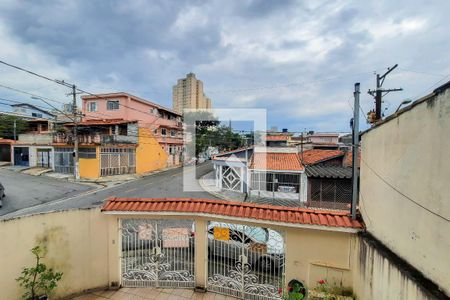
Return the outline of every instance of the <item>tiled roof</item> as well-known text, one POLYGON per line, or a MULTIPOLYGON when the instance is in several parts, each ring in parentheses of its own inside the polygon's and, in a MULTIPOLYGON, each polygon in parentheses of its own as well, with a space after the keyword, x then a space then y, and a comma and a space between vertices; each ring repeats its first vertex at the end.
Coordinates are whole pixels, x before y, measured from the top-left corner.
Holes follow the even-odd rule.
POLYGON ((307 165, 308 164, 313 164, 331 159, 337 157, 344 155, 344 152, 340 150, 334 150, 314 149, 310 149, 312 150, 307 150, 303 152, 303 155, 301 153, 299 154, 300 160, 303 157, 303 164, 307 165))
POLYGON ((299 224, 358 229, 363 228, 363 224, 357 220, 352 220, 348 213, 342 212, 296 208, 229 201, 204 199, 182 198, 110 198, 102 208, 102 212, 155 212, 196 213, 227 217, 250 219, 255 219, 261 221, 277 222, 299 224))
POLYGON ((12 144, 17 142, 15 140, 0 138, 0 144, 12 144))
POLYGON ((250 169, 270 170, 281 171, 302 171, 304 168, 300 161, 297 153, 277 153, 269 152, 267 153, 254 153, 251 159, 250 169))
POLYGON ((286 141, 290 139, 290 136, 284 135, 267 135, 266 137, 266 141, 286 141))
POLYGON ((306 173, 308 177, 325 178, 339 178, 343 179, 347 178, 352 178, 352 169, 347 167, 332 166, 310 165, 306 167, 306 173))

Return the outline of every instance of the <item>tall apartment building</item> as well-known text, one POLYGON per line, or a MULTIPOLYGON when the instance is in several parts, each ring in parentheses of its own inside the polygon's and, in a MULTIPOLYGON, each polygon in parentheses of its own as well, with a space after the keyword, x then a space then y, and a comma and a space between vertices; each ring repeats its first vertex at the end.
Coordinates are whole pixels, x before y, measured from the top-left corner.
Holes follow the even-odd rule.
POLYGON ((194 73, 190 73, 184 78, 178 80, 176 85, 173 86, 173 110, 177 112, 182 113, 184 109, 210 109, 212 106, 210 98, 206 97, 203 91, 203 81, 196 79, 196 78, 194 73))

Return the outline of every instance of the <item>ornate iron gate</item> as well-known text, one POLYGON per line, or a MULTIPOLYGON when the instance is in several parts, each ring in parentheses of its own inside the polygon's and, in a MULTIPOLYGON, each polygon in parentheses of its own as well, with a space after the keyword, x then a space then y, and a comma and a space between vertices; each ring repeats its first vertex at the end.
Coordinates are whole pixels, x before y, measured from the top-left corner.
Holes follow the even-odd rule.
POLYGON ((195 283, 194 268, 194 222, 189 220, 160 220, 138 219, 125 219, 121 221, 121 235, 122 239, 121 252, 122 285, 126 287, 194 287, 195 283))
POLYGON ((281 233, 268 228, 253 227, 235 224, 211 222, 208 227, 208 290, 227 295, 244 299, 264 300, 269 299, 281 299, 284 285, 284 268, 285 264, 284 239, 281 233))

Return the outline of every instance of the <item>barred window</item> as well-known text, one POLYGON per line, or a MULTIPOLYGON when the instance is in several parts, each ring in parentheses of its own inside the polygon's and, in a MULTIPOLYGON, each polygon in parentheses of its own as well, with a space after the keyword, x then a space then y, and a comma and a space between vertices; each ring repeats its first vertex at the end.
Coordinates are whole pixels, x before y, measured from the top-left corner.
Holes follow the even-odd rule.
POLYGON ((79 156, 79 158, 90 159, 95 159, 96 157, 96 148, 80 148, 78 152, 79 156))
POLYGON ((111 100, 107 101, 107 110, 118 110, 119 108, 119 101, 115 100, 117 101, 109 101, 111 100))

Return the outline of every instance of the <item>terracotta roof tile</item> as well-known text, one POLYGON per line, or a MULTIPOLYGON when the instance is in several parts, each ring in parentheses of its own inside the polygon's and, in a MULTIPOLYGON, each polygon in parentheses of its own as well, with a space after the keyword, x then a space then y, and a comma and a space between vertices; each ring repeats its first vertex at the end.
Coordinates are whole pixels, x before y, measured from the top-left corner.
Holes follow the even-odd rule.
POLYGON ((301 161, 302 156, 303 158, 303 163, 304 165, 313 164, 328 160, 337 157, 344 155, 344 152, 340 150, 334 150, 314 149, 310 149, 312 150, 307 150, 303 152, 303 156, 301 153, 299 154, 300 160, 301 161))
POLYGON ((300 161, 299 157, 297 153, 281 153, 269 152, 267 153, 254 153, 251 158, 250 169, 271 170, 284 171, 300 171, 304 169, 304 168, 300 161))
POLYGON ((288 141, 290 138, 290 136, 286 135, 267 135, 266 137, 266 141, 288 141))
POLYGON ((300 224, 359 229, 363 228, 363 223, 357 220, 352 220, 347 212, 341 212, 277 206, 219 200, 184 198, 110 198, 103 206, 102 211, 107 212, 163 212, 186 213, 202 213, 219 216, 229 216, 235 218, 246 218, 264 221, 281 222, 285 223, 300 224))

